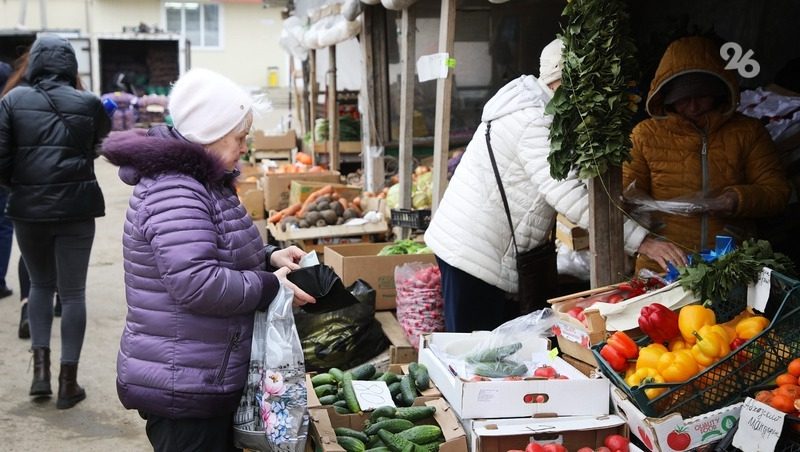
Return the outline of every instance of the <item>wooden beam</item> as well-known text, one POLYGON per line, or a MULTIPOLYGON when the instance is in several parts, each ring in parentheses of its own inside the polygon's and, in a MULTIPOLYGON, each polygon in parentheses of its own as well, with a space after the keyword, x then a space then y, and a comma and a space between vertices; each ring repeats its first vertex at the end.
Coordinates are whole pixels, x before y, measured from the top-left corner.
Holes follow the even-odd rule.
POLYGON ((309 76, 308 92, 309 94, 309 114, 310 118, 309 125, 309 129, 311 133, 311 140, 310 153, 312 157, 312 163, 317 165, 316 140, 316 136, 315 131, 316 127, 317 105, 318 94, 317 89, 316 49, 310 49, 308 54, 309 76))
MULTIPOLYGON (((449 148, 450 121, 453 73, 451 68, 446 78, 437 80, 433 164, 433 185, 432 190, 433 208, 435 212, 444 193, 447 182, 447 164, 449 148)), ((440 30, 439 37, 439 53, 447 53, 452 59, 453 55, 456 13, 456 0, 441 0, 440 30)))
MULTIPOLYGON (((401 11, 400 55, 401 65, 399 135, 399 146, 398 153, 399 159, 398 172, 400 188, 399 207, 405 209, 412 209, 411 191, 412 187, 413 155, 413 123, 414 103, 416 26, 415 12, 413 5, 401 11)), ((409 228, 399 228, 399 236, 404 239, 408 237, 411 232, 409 228)))
POLYGON ((373 78, 374 88, 372 92, 375 111, 376 141, 379 146, 385 146, 392 136, 389 109, 390 102, 389 97, 388 63, 387 32, 387 10, 381 6, 370 7, 373 11, 372 28, 373 44, 373 78))
POLYGON ((588 182, 589 205, 590 207, 589 234, 591 255, 590 278, 591 287, 600 287, 619 282, 625 278, 625 262, 623 228, 624 217, 615 200, 619 199, 621 193, 622 179, 620 167, 611 167, 606 174, 592 178, 588 182))
POLYGON ((330 169, 338 171, 340 167, 339 142, 339 127, 337 95, 337 85, 336 72, 337 68, 336 61, 336 45, 328 46, 329 66, 327 74, 327 105, 329 138, 328 143, 329 161, 330 169))
POLYGON ((374 14, 378 8, 365 8, 361 16, 362 26, 360 36, 360 43, 363 61, 362 66, 362 86, 359 92, 359 109, 361 113, 362 157, 362 163, 364 174, 364 190, 375 193, 380 191, 384 185, 384 157, 383 152, 373 152, 373 149, 378 148, 375 119, 376 118, 375 103, 372 101, 375 87, 374 76, 375 71, 374 64, 373 23, 375 19, 374 14))

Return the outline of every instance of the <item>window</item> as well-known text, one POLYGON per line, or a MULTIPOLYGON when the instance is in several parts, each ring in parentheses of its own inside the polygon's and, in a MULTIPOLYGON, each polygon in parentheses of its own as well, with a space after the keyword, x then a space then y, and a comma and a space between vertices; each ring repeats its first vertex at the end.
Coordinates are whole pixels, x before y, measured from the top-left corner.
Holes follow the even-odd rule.
POLYGON ((221 6, 216 4, 206 4, 195 2, 164 2, 166 28, 168 32, 182 34, 191 44, 193 48, 221 48, 220 24, 221 6))

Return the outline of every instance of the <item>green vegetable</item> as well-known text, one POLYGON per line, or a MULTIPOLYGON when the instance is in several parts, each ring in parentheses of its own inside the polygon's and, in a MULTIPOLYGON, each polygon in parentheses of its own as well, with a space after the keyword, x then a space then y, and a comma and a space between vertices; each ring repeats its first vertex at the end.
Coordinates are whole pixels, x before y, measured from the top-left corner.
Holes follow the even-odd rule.
POLYGON ((350 371, 354 380, 370 380, 377 370, 371 363, 366 363, 355 368, 350 371))
POLYGON ((338 444, 348 452, 364 452, 366 449, 365 444, 361 441, 353 437, 347 436, 338 436, 338 434, 336 439, 338 444))
POLYGON ((382 406, 375 409, 372 413, 370 417, 370 422, 375 422, 378 418, 383 417, 393 418, 395 416, 396 408, 392 406, 388 405, 386 406, 382 406))
POLYGON ((396 373, 386 371, 376 380, 381 381, 383 381, 387 383, 387 385, 390 385, 395 382, 400 382, 400 378, 396 373))
POLYGON ((337 437, 344 436, 355 438, 365 444, 369 442, 369 437, 363 432, 348 428, 344 427, 335 427, 334 430, 337 437))
POLYGON ((320 398, 329 395, 335 395, 337 392, 337 386, 330 384, 322 384, 324 385, 315 386, 314 391, 317 397, 320 398))
POLYGON ((511 360, 503 360, 495 362, 486 362, 478 363, 473 370, 474 374, 486 377, 495 378, 502 378, 512 376, 521 376, 526 374, 528 370, 527 366, 523 363, 519 363, 511 360))
POLYGON ((411 406, 413 403, 417 395, 417 391, 416 386, 413 379, 410 375, 405 375, 401 378, 400 385, 402 399, 404 406, 411 406))
POLYGON ((392 244, 384 247, 379 251, 378 256, 411 254, 418 254, 420 250, 424 250, 428 247, 423 243, 407 239, 396 241, 392 244))
MULTIPOLYGON (((402 419, 389 419, 370 424, 369 426, 364 429, 364 433, 368 435, 373 435, 382 430, 393 433, 397 433, 411 428, 415 425, 410 420, 402 419)), ((382 438, 385 443, 387 441, 382 438)))
POLYGON ((492 348, 484 349, 467 356, 466 361, 471 364, 486 362, 494 362, 502 360, 512 355, 522 348, 522 342, 516 342, 511 344, 492 348))
POLYGON ((338 395, 332 394, 331 395, 327 395, 322 397, 319 397, 319 400, 322 405, 333 405, 339 400, 337 396, 338 395))
POLYGON ((328 371, 329 374, 333 376, 336 381, 336 382, 341 383, 343 380, 343 371, 340 369, 333 367, 335 368, 330 368, 328 371))
POLYGON ((388 448, 384 446, 380 446, 372 448, 366 450, 365 452, 391 452, 391 449, 388 448))
POLYGON ((337 382, 333 375, 329 373, 323 373, 315 375, 311 379, 312 385, 315 387, 321 385, 330 384, 334 384, 337 382))
POLYGON ((351 372, 345 372, 343 382, 343 397, 347 404, 348 409, 353 413, 358 413, 361 411, 355 393, 352 383, 353 379, 353 376, 351 372))
POLYGON ((377 434, 384 442, 391 451, 396 452, 403 452, 409 448, 413 451, 415 448, 413 443, 390 432, 386 430, 379 430, 377 434))
POLYGON ((392 383, 388 386, 390 393, 393 397, 397 396, 400 393, 401 389, 401 385, 399 380, 397 381, 392 383))
POLYGON ((413 406, 411 407, 405 407, 397 408, 395 415, 395 419, 404 419, 413 422, 420 421, 432 417, 437 409, 432 406, 413 406))
POLYGON ((443 434, 441 428, 435 425, 419 425, 397 433, 398 436, 417 444, 426 444, 437 440, 443 438, 443 434))
POLYGON ((418 390, 421 391, 428 389, 430 386, 430 379, 427 367, 420 363, 415 376, 415 384, 418 390))

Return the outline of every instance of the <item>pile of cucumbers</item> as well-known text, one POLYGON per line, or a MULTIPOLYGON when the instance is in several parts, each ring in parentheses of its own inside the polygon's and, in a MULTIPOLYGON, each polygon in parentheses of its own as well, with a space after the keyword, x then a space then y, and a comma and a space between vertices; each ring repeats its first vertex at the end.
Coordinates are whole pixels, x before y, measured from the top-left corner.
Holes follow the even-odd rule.
POLYGON ((485 349, 474 352, 466 357, 466 361, 473 366, 471 371, 476 375, 492 378, 501 378, 515 376, 523 376, 527 374, 528 370, 527 366, 523 363, 511 359, 510 357, 522 348, 522 342, 516 342, 507 345, 485 349))

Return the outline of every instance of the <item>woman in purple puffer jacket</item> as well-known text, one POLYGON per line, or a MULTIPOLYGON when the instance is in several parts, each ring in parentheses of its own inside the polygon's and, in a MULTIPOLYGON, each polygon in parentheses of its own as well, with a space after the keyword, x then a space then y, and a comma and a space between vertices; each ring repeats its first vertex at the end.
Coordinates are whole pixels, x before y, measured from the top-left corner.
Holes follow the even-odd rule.
POLYGON ((247 150, 246 139, 252 120, 252 102, 249 95, 227 78, 208 70, 194 69, 175 82, 169 105, 175 128, 161 126, 146 130, 113 133, 103 144, 103 155, 119 168, 121 180, 135 186, 126 216, 123 239, 126 293, 128 312, 117 362, 117 384, 119 399, 127 409, 137 409, 147 421, 146 432, 155 451, 233 450, 232 417, 247 378, 254 313, 266 309, 282 283, 294 291, 297 306, 315 300, 285 279, 304 254, 297 246, 281 250, 264 246, 259 233, 235 193, 236 163, 247 150))

